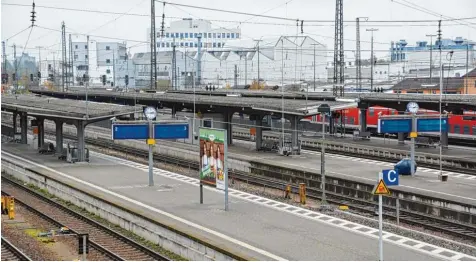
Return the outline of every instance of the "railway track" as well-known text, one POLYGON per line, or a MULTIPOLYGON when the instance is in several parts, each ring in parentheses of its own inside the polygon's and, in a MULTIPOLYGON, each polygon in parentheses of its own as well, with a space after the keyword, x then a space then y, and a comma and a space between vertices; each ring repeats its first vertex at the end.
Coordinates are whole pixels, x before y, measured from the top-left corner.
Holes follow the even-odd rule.
POLYGON ((158 261, 170 260, 165 256, 160 254, 109 228, 67 207, 37 193, 26 187, 2 175, 2 194, 6 194, 15 196, 15 201, 40 217, 58 226, 67 226, 74 234, 85 233, 89 234, 89 245, 104 255, 106 260, 122 261, 126 260, 141 261, 158 261))
MULTIPOLYGON (((467 240, 476 241, 476 226, 466 224, 413 211, 400 209, 400 222, 425 228, 441 232, 467 240)), ((347 205, 352 210, 360 214, 373 216, 378 205, 374 202, 328 191, 326 193, 328 203, 339 205, 347 205)), ((284 181, 263 176, 252 174, 237 170, 229 170, 230 180, 244 181, 253 185, 276 189, 284 191, 288 183, 284 181)), ((148 153, 146 151, 112 143, 106 140, 86 138, 86 143, 100 147, 125 153, 131 156, 137 156, 147 161, 148 153)), ((198 170, 199 166, 198 162, 188 161, 178 158, 162 155, 154 155, 154 161, 175 165, 189 169, 198 170)), ((397 216, 395 207, 384 205, 384 217, 389 219, 396 220, 397 216)), ((319 200, 321 199, 322 191, 316 188, 308 187, 306 191, 308 197, 319 200)), ((292 189, 295 194, 299 192, 298 187, 293 185, 292 189)), ((340 188, 344 191, 349 188, 343 186, 340 188)), ((364 190, 359 193, 369 193, 364 190)))
MULTIPOLYGON (((349 156, 354 157, 373 160, 382 161, 384 162, 395 163, 395 159, 384 157, 386 156, 362 155, 357 153, 351 152, 344 152, 337 150, 328 149, 325 151, 330 154, 349 156)), ((461 167, 447 166, 443 165, 442 170, 449 172, 458 172, 470 175, 476 175, 476 168, 472 167, 461 167)), ((426 163, 417 161, 419 167, 423 167, 440 170, 439 163, 426 163)), ((316 152, 320 152, 320 149, 310 146, 302 145, 301 148, 305 150, 316 152)), ((237 135, 233 139, 241 141, 252 142, 252 140, 248 137, 237 135)), ((89 128, 96 129, 97 132, 102 132, 107 128, 96 126, 91 125, 89 128)), ((45 129, 45 133, 48 134, 55 135, 54 131, 45 129)), ((2 120, 2 125, 12 126, 8 123, 7 123, 2 120)))
POLYGON ((31 259, 6 239, 2 236, 1 239, 1 260, 4 261, 31 261, 31 259))

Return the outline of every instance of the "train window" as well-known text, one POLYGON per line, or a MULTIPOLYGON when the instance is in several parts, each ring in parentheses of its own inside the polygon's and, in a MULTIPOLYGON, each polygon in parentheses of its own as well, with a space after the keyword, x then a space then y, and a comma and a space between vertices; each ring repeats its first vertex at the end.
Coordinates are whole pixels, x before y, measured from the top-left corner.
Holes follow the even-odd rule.
POLYGON ((472 128, 472 135, 476 135, 476 126, 475 124, 472 128))
POLYGON ((369 111, 369 116, 373 117, 374 115, 374 108, 370 108, 368 109, 369 111))
POLYGON ((476 116, 474 116, 464 115, 463 118, 463 120, 468 121, 475 121, 476 120, 476 116))
POLYGON ((458 125, 454 125, 454 133, 459 134, 460 132, 460 126, 458 125))
POLYGON ((463 132, 464 130, 464 134, 470 134, 470 126, 466 125, 465 124, 464 128, 463 132))
POLYGON ((355 124, 355 120, 354 117, 350 117, 350 124, 353 125, 355 124))

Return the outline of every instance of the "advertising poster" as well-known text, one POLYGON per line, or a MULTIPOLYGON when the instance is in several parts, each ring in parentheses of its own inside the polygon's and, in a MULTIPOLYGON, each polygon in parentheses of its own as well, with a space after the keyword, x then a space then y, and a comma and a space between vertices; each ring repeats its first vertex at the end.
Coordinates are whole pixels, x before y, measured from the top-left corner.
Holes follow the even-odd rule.
POLYGON ((202 183, 214 186, 219 189, 225 190, 225 179, 226 173, 225 169, 226 167, 225 163, 226 159, 226 131, 224 130, 207 128, 199 128, 200 148, 200 179, 202 183))

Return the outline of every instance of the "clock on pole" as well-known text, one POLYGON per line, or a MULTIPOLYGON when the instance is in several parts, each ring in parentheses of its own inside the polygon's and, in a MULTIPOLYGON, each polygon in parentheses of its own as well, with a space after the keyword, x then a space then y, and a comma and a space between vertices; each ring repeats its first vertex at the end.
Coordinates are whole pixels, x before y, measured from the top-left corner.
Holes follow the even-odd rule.
POLYGON ((419 108, 419 107, 418 103, 414 102, 409 102, 407 105, 407 110, 412 113, 415 114, 418 112, 419 108))

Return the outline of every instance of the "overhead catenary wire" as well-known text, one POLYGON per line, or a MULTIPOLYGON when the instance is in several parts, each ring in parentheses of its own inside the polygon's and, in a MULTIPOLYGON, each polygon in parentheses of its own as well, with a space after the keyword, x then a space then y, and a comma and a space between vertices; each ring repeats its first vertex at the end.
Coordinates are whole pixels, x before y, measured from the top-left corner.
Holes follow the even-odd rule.
MULTIPOLYGON (((72 8, 54 6, 40 5, 36 5, 36 8, 42 8, 49 9, 70 11, 83 12, 103 14, 116 15, 121 15, 143 17, 150 17, 150 14, 132 13, 119 12, 107 11, 103 11, 90 9, 72 8)), ((426 20, 369 20, 368 23, 374 22, 377 23, 423 23, 436 22, 440 19, 431 20, 430 18, 426 20)), ((449 21, 457 21, 472 20, 476 19, 476 15, 475 17, 466 17, 450 19, 443 19, 444 22, 449 21)), ((334 20, 323 20, 303 19, 309 23, 334 23, 334 20)), ((2 5, 10 6, 27 7, 31 7, 31 5, 24 4, 10 3, 4 3, 3 1, 2 5)), ((286 20, 294 22, 290 24, 272 24, 275 25, 293 25, 296 19, 288 19, 284 17, 278 17, 279 19, 286 20)), ((219 20, 214 20, 206 19, 211 21, 224 22, 237 23, 241 21, 219 20)), ((344 23, 356 24, 354 20, 344 20, 344 23)), ((250 13, 249 16, 264 17, 263 15, 255 14, 250 13)), ((167 16, 166 18, 173 18, 180 19, 180 17, 171 17, 167 16)), ((165 2, 169 4, 174 4, 169 2, 165 2)), ((162 3, 165 1, 157 1, 162 3)), ((251 22, 254 23, 260 23, 258 22, 251 22)), ((240 22, 243 23, 248 23, 246 22, 240 22)))

